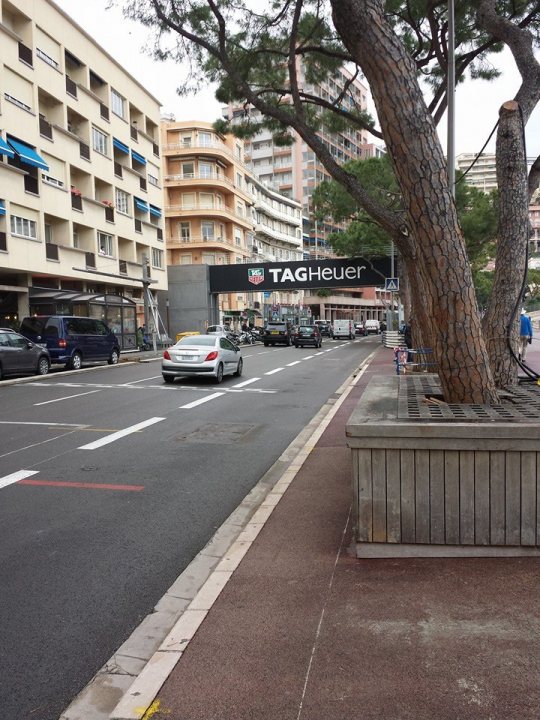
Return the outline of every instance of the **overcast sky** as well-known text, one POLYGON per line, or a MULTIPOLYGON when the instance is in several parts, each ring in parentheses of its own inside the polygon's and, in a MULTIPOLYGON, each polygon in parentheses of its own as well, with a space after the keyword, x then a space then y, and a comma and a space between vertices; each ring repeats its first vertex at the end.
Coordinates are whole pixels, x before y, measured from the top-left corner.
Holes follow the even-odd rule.
MULTIPOLYGON (((147 34, 147 29, 123 19, 118 9, 106 10, 107 0, 55 0, 57 4, 81 26, 111 55, 161 102, 163 113, 173 113, 177 120, 200 120, 212 122, 221 114, 219 105, 214 98, 211 90, 207 90, 191 97, 181 98, 176 94, 176 88, 182 84, 182 68, 170 63, 156 63, 143 52, 147 34)), ((504 56, 504 73, 502 78, 493 82, 480 81, 468 82, 456 89, 456 153, 480 152, 497 119, 500 104, 514 96, 519 85, 519 75, 509 53, 504 56)), ((526 128, 527 152, 528 157, 540 155, 540 107, 537 107, 526 128)), ((446 124, 443 120, 439 127, 444 148, 446 145, 446 124)), ((486 151, 494 152, 494 137, 486 151)), ((70 48, 75 54, 77 48, 70 48)))

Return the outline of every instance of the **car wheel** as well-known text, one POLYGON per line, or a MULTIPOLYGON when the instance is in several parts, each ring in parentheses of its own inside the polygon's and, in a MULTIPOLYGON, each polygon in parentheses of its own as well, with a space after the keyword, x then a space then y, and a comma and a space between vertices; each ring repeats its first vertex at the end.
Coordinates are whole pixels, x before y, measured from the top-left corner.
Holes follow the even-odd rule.
POLYGON ((219 362, 218 368, 217 366, 216 374, 214 378, 214 382, 217 384, 221 383, 223 379, 223 364, 219 362))
POLYGON ((50 367, 50 361, 46 356, 42 356, 39 360, 36 370, 36 375, 44 375, 48 374, 50 367))
POLYGON ((264 347, 268 347, 269 343, 265 341, 264 342, 264 347))
POLYGON ((81 369, 82 365, 82 357, 80 353, 79 352, 75 352, 71 358, 70 362, 69 362, 68 366, 70 369, 77 370, 81 369))
POLYGON ((114 365, 118 364, 119 360, 119 352, 117 349, 113 349, 110 356, 108 360, 108 364, 110 365, 114 365))
POLYGON ((244 359, 240 358, 237 365, 237 369, 235 373, 233 374, 237 377, 239 377, 242 375, 243 365, 243 360, 244 359))
POLYGON ((163 374, 162 376, 165 383, 168 384, 172 384, 174 381, 174 376, 163 374))

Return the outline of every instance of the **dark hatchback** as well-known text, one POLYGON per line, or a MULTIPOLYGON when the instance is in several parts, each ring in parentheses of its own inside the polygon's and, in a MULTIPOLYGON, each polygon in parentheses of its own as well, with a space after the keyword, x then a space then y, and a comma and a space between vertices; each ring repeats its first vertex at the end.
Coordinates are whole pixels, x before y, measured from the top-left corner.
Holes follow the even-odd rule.
POLYGON ((301 325, 296 328, 293 338, 293 343, 296 348, 305 346, 306 345, 312 345, 317 348, 322 347, 322 339, 320 329, 315 325, 301 325))
POLYGON ((20 375, 29 374, 46 375, 50 368, 50 357, 46 348, 32 342, 20 334, 8 328, 0 328, 0 380, 9 375, 20 375))
POLYGON ((270 346, 268 345, 282 344, 289 346, 291 345, 291 336, 292 334, 290 325, 286 322, 275 321, 267 323, 263 332, 263 342, 265 347, 270 346))

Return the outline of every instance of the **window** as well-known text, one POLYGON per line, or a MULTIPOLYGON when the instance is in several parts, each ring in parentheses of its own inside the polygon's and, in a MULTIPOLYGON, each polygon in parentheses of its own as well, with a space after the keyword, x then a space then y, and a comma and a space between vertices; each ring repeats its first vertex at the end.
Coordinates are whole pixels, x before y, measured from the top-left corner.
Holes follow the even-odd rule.
POLYGON ((37 225, 35 221, 25 218, 13 215, 11 215, 10 221, 12 234, 27 238, 37 240, 37 225))
POLYGON ((212 193, 200 193, 199 197, 200 201, 200 207, 208 209, 214 207, 214 197, 212 193))
POLYGON ((53 243, 53 230, 52 225, 45 223, 44 226, 44 232, 45 242, 51 244, 49 243, 53 243))
POLYGON ((179 222, 179 232, 181 240, 185 242, 190 241, 191 237, 191 229, 190 222, 179 222))
POLYGON ((186 178, 190 179, 194 177, 194 165, 193 161, 188 163, 182 163, 182 178, 186 178))
POLYGON ((125 98, 112 88, 111 91, 111 106, 112 112, 120 117, 125 119, 125 98))
POLYGON ((213 167, 211 163, 205 162, 199 162, 199 172, 201 178, 211 178, 213 174, 213 167))
POLYGON ((115 189, 115 201, 116 209, 121 213, 125 214, 129 214, 129 194, 119 189, 115 189))
POLYGON ((79 235, 78 231, 74 229, 73 232, 72 236, 73 242, 73 246, 74 248, 78 248, 80 247, 79 240, 79 235))
POLYGON ((191 147, 192 143, 192 138, 191 134, 184 134, 186 135, 182 135, 182 145, 185 147, 191 147))
POLYGON ((242 148, 240 144, 236 144, 235 150, 236 158, 241 160, 242 156, 242 148))
POLYGON ((92 139, 93 149, 103 155, 107 155, 108 143, 108 136, 96 128, 92 126, 92 139))
POLYGON ((64 188, 64 182, 44 173, 42 173, 42 181, 46 183, 47 184, 62 188, 63 186, 64 188))
POLYGON ((100 255, 113 256, 113 238, 111 235, 103 233, 98 231, 98 252, 100 255))
POLYGON ((236 176, 236 184, 238 188, 242 188, 243 184, 243 177, 241 173, 237 173, 236 176))
POLYGON ((181 205, 182 209, 191 209, 195 208, 195 193, 182 193, 182 203, 181 205))
POLYGON ((190 254, 184 254, 180 256, 181 265, 193 264, 192 263, 192 255, 190 254))
POLYGON ((153 267, 162 268, 163 266, 163 251, 159 249, 153 248, 152 249, 152 265, 153 267))
POLYGON ((154 186, 158 187, 159 185, 159 183, 158 178, 150 174, 148 174, 147 179, 148 177, 148 182, 154 186))
POLYGON ((198 136, 199 138, 199 144, 202 146, 206 147, 210 147, 212 144, 212 134, 208 132, 199 132, 198 136))
POLYGON ((201 221, 201 231, 202 237, 204 241, 209 241, 214 239, 214 223, 207 221, 201 221))
POLYGON ((202 256, 202 262, 203 264, 214 265, 215 263, 215 255, 212 253, 203 253, 202 256))

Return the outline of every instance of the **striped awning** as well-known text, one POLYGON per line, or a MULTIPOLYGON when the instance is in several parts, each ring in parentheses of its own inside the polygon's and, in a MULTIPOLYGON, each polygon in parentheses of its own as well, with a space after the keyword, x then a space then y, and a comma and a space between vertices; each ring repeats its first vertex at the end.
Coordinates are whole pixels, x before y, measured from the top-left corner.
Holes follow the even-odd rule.
POLYGON ((48 171, 49 167, 36 151, 31 147, 20 141, 16 141, 8 137, 8 143, 18 156, 22 163, 48 171))

